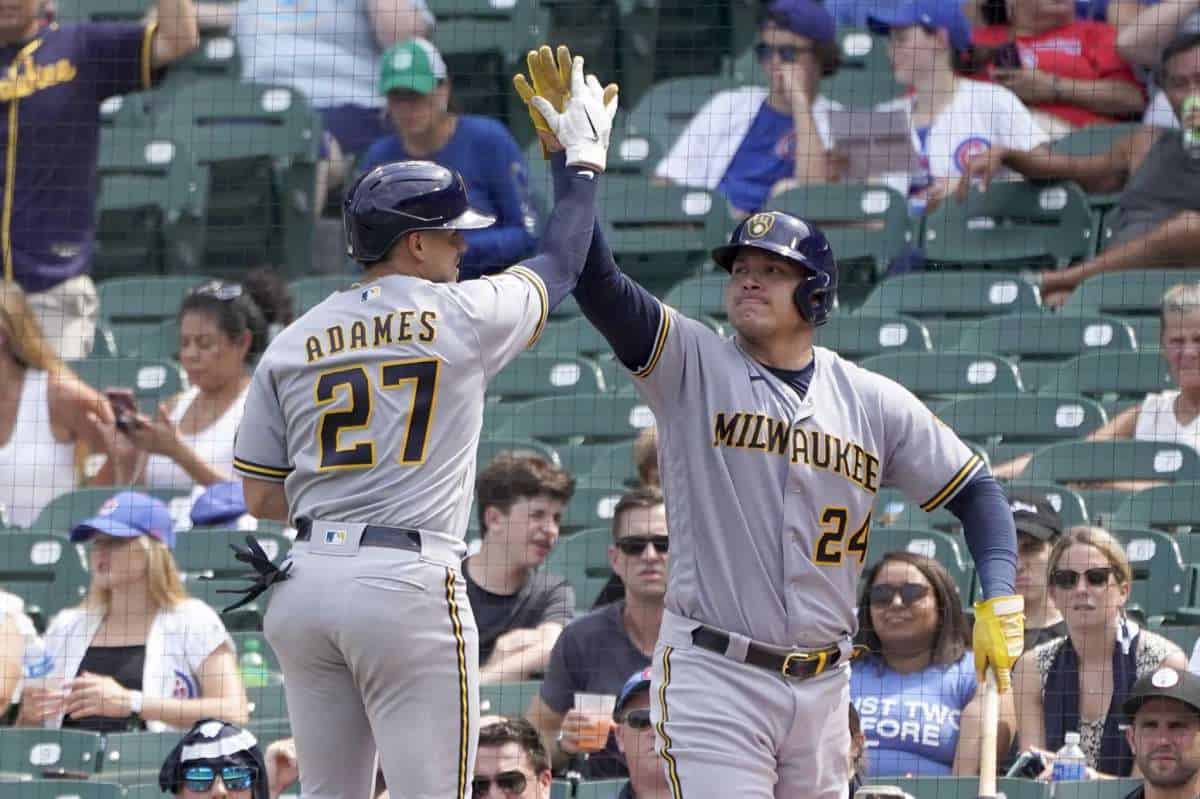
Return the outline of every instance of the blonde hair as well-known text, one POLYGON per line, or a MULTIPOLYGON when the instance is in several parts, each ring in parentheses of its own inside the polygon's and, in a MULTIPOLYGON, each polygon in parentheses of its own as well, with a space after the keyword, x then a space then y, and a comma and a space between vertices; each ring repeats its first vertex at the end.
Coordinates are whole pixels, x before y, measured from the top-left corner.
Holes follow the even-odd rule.
POLYGON ((8 348, 13 356, 22 366, 39 370, 55 375, 63 371, 65 366, 45 337, 22 289, 16 283, 0 283, 0 322, 6 335, 8 348))
POLYGON ((1160 312, 1161 317, 1164 322, 1168 314, 1184 314, 1200 310, 1200 283, 1192 282, 1176 284, 1166 291, 1161 301, 1160 312))
MULTIPOLYGON (((187 592, 172 553, 161 541, 144 534, 137 539, 147 555, 148 564, 146 577, 150 596, 156 610, 160 610, 173 608, 188 598, 187 592)), ((107 612, 111 602, 111 590, 98 588, 93 585, 89 588, 83 604, 89 609, 107 612)))
POLYGON ((1101 552, 1112 568, 1118 583, 1127 585, 1132 583, 1132 570, 1123 546, 1115 537, 1103 528, 1088 526, 1077 526, 1067 529, 1055 544, 1048 559, 1047 572, 1048 577, 1055 571, 1064 552, 1073 545, 1083 545, 1092 547, 1101 552))

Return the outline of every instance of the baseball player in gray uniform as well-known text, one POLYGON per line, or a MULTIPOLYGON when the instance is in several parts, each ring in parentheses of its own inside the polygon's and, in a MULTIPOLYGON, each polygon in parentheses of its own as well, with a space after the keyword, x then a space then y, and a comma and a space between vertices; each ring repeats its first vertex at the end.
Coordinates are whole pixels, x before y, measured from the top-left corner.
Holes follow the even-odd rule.
POLYGON ((470 209, 462 176, 427 161, 380 165, 360 178, 347 195, 344 213, 350 255, 367 267, 362 282, 322 302, 273 340, 255 371, 235 449, 235 468, 243 479, 248 509, 257 517, 291 521, 299 531, 284 581, 276 571, 261 582, 275 582, 264 630, 282 666, 305 798, 367 799, 373 795, 376 749, 392 793, 413 799, 461 799, 469 794, 478 724, 477 632, 460 569, 487 381, 537 339, 550 310, 570 291, 581 271, 593 224, 597 173, 603 172, 616 97, 606 97, 593 75, 584 80, 580 59, 573 66, 572 100, 560 114, 548 106, 546 117, 567 150, 566 188, 549 218, 540 254, 493 277, 456 283, 458 263, 466 247, 460 231, 489 225, 493 220, 470 209))
MULTIPOLYGON (((987 600, 976 604, 975 656, 978 671, 991 667, 1002 690, 1008 689, 1010 667, 1022 648, 1022 601, 1014 595, 1015 533, 1003 492, 978 457, 905 388, 813 344, 816 331, 834 308, 838 268, 829 244, 818 228, 784 212, 764 212, 744 220, 712 258, 730 274, 725 306, 736 335, 728 340, 663 304, 618 270, 598 224, 575 296, 582 310, 609 341, 656 415, 660 469, 673 544, 666 608, 653 664, 652 715, 669 784, 675 798, 834 799, 847 795, 849 667, 855 630, 855 588, 868 552, 874 501, 881 486, 897 486, 928 511, 947 506, 961 518, 987 600)), ((552 156, 557 191, 566 191, 563 156, 552 156)), ((534 70, 535 82, 555 79, 552 71, 534 70)))

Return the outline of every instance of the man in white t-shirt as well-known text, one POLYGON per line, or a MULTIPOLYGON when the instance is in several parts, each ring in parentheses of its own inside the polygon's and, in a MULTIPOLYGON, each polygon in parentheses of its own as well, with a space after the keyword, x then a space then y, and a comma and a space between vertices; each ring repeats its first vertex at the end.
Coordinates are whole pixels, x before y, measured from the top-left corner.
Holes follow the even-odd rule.
POLYGON ((837 49, 834 20, 827 9, 815 0, 775 0, 768 6, 755 46, 755 54, 769 80, 769 87, 748 86, 716 94, 698 111, 655 171, 655 176, 680 185, 716 190, 727 199, 735 216, 744 216, 759 209, 777 192, 794 184, 827 182, 831 176, 826 153, 830 146, 828 113, 838 105, 818 94, 819 81, 837 68, 837 49))
POLYGON ((870 29, 889 38, 889 53, 896 82, 911 88, 908 94, 877 106, 880 111, 904 111, 909 118, 914 148, 920 157, 922 171, 905 176, 883 176, 890 183, 907 184, 908 193, 916 207, 931 210, 952 190, 964 173, 969 157, 996 147, 1031 149, 1050 140, 1018 97, 1003 86, 960 78, 952 68, 953 54, 970 46, 969 25, 959 6, 933 0, 907 0, 889 8, 880 8, 867 19, 870 29))

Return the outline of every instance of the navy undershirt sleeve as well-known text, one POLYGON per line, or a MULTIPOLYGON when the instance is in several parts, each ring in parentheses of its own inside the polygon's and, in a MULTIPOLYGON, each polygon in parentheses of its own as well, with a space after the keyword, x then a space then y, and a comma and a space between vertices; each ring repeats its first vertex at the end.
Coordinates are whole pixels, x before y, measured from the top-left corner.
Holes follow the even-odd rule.
POLYGON ((1014 594, 1016 563, 1016 534, 1011 509, 1001 486, 990 473, 980 470, 945 506, 962 522, 967 545, 975 564, 985 599, 1014 594))
MULTIPOLYGON (((657 299, 620 270, 605 239, 600 224, 595 222, 584 270, 574 291, 575 298, 586 318, 609 342, 618 358, 628 369, 636 371, 645 365, 651 356, 664 308, 657 299)), ((568 170, 563 153, 554 153, 551 158, 556 196, 561 196, 566 187, 565 180, 568 170)))
POLYGON ((591 243, 595 219, 595 199, 597 180, 594 171, 565 166, 564 191, 558 195, 555 206, 549 217, 538 254, 521 262, 526 267, 534 271, 542 278, 547 290, 549 307, 554 308, 571 292, 579 278, 591 243))

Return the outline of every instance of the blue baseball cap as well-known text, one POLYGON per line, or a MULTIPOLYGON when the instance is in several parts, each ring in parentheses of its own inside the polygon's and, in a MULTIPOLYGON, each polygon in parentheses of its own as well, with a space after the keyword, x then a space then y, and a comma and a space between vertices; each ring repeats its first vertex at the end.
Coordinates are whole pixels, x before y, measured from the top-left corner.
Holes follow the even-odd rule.
POLYGON ((614 722, 620 723, 620 716, 623 709, 633 695, 643 690, 648 690, 651 683, 652 668, 648 667, 640 671, 636 672, 627 679, 620 692, 614 706, 613 717, 614 722))
POLYGON ((244 497, 243 484, 239 481, 229 481, 212 484, 194 502, 190 512, 190 517, 194 526, 213 526, 236 522, 248 512, 244 497))
POLYGON ((70 535, 72 542, 85 542, 97 533, 120 538, 134 538, 144 535, 153 537, 172 549, 175 542, 175 533, 172 519, 166 505, 162 501, 141 492, 126 491, 117 494, 104 502, 95 515, 72 528, 70 535))
POLYGON ((967 49, 971 42, 970 25, 960 5, 952 0, 903 0, 895 6, 876 8, 867 18, 867 25, 872 32, 886 36, 895 28, 919 26, 929 30, 946 30, 952 48, 959 51, 967 49))
POLYGON ((834 40, 836 32, 836 24, 832 15, 823 3, 814 0, 775 0, 767 7, 766 18, 794 34, 804 36, 816 42, 826 43, 834 40))

